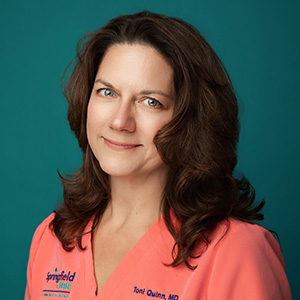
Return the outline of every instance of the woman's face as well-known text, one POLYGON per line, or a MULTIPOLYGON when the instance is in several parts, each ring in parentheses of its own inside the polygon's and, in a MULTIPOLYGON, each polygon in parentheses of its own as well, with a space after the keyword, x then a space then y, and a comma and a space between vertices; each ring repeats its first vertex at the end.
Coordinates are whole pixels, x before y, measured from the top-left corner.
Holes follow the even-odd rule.
POLYGON ((160 176, 166 174, 167 168, 160 158, 153 140, 158 131, 171 120, 173 112, 173 71, 167 60, 152 47, 139 44, 118 44, 110 47, 104 56, 97 73, 88 106, 87 119, 87 134, 89 144, 102 169, 111 176, 123 176, 136 177, 154 175, 160 176))

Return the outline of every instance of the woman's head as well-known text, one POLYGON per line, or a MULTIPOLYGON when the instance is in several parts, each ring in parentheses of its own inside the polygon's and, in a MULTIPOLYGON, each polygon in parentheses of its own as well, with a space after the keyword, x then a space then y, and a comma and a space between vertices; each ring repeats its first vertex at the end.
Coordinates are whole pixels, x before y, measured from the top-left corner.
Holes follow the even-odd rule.
POLYGON ((238 137, 237 105, 235 96, 229 79, 220 61, 212 49, 202 36, 191 26, 180 20, 152 13, 143 12, 137 14, 117 17, 98 30, 84 37, 79 45, 76 64, 65 89, 65 94, 69 102, 68 119, 82 149, 87 156, 92 156, 87 140, 86 127, 87 106, 98 69, 104 55, 112 45, 121 44, 138 44, 152 46, 166 59, 173 68, 174 76, 174 111, 172 120, 155 136, 155 142, 163 160, 172 168, 177 169, 188 168, 191 176, 195 169, 198 175, 210 177, 214 174, 231 173, 236 163, 235 147, 238 137))

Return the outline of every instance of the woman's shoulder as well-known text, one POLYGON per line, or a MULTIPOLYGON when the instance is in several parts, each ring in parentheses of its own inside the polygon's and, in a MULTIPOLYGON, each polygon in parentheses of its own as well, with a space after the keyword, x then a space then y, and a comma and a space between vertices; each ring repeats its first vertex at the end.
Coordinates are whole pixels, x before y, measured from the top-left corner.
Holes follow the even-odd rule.
MULTIPOLYGON (((62 245, 58 238, 57 237, 50 223, 54 220, 56 213, 54 212, 42 221, 36 229, 32 239, 30 253, 30 255, 34 255, 34 254, 40 246, 41 247, 49 247, 51 244, 51 247, 56 247, 56 248, 61 250, 62 249, 62 245)), ((84 233, 88 233, 91 229, 93 221, 93 217, 87 225, 84 231, 84 233)), ((89 243, 88 238, 90 237, 86 237, 84 240, 84 244, 89 243)))
POLYGON ((55 213, 53 212, 39 224, 35 231, 33 238, 33 240, 37 239, 43 235, 43 234, 47 234, 51 232, 50 228, 50 224, 54 218, 55 217, 55 213))
POLYGON ((274 295, 273 299, 291 299, 289 285, 286 277, 284 261, 280 246, 270 231, 259 225, 246 222, 234 219, 230 219, 221 222, 211 236, 209 247, 212 268, 210 275, 210 291, 213 296, 215 293, 214 288, 218 286, 218 291, 224 293, 226 299, 237 299, 229 291, 228 287, 232 286, 232 292, 236 295, 243 295, 244 291, 249 291, 249 299, 266 299, 267 295, 274 295))
POLYGON ((265 263, 267 258, 276 258, 282 267, 285 267, 281 249, 277 241, 271 232, 262 226, 257 224, 254 224, 231 218, 222 222, 221 222, 213 233, 210 240, 213 247, 216 252, 216 257, 221 256, 229 256, 233 259, 238 260, 239 258, 244 259, 247 255, 247 261, 256 260, 254 261, 265 263))
POLYGON ((227 232, 226 232, 228 240, 229 239, 233 239, 238 235, 239 239, 245 240, 245 242, 263 242, 266 240, 275 240, 273 234, 267 229, 261 225, 244 221, 239 220, 237 219, 231 218, 223 222, 223 224, 225 224, 227 228, 227 232))
POLYGON ((44 229, 49 226, 51 222, 54 218, 55 216, 55 212, 53 212, 40 223, 37 228, 36 231, 43 229, 44 229))
POLYGON ((283 264, 280 246, 271 232, 262 226, 257 224, 254 224, 239 220, 231 218, 221 224, 222 231, 219 231, 219 235, 223 232, 224 233, 218 243, 220 243, 220 247, 225 246, 230 249, 238 251, 242 251, 242 253, 261 253, 261 251, 267 251, 267 249, 271 249, 276 252, 281 259, 283 264))
POLYGON ((260 225, 255 223, 251 223, 233 218, 230 218, 226 221, 228 225, 229 223, 229 228, 232 229, 228 232, 235 233, 243 233, 250 236, 257 237, 261 235, 265 236, 270 234, 272 237, 272 235, 269 230, 260 225))
POLYGON ((39 224, 35 231, 32 239, 30 252, 30 256, 34 256, 40 244, 41 244, 42 240, 47 240, 48 242, 48 244, 51 240, 55 240, 55 236, 51 229, 50 228, 50 224, 53 219, 54 219, 55 215, 55 213, 51 213, 48 217, 44 219, 42 223, 39 224))

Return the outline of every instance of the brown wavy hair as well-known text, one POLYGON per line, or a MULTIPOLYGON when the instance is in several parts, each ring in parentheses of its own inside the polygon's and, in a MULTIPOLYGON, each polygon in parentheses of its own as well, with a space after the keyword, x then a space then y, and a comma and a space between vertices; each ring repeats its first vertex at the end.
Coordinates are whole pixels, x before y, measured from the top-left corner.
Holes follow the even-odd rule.
POLYGON ((170 168, 165 185, 161 206, 167 228, 174 238, 173 261, 170 265, 175 266, 185 263, 192 269, 188 259, 202 253, 194 253, 195 245, 203 241, 206 246, 209 242, 209 234, 220 221, 233 217, 248 222, 264 219, 260 211, 264 204, 264 200, 254 208, 255 193, 247 178, 235 179, 232 174, 237 162, 236 148, 239 136, 238 108, 237 101, 231 81, 221 61, 200 33, 193 27, 182 20, 148 12, 142 12, 137 14, 120 16, 113 19, 97 31, 85 35, 79 42, 72 73, 65 82, 64 94, 69 103, 68 118, 71 130, 74 132, 83 153, 83 165, 74 175, 61 176, 64 192, 64 200, 50 225, 66 251, 71 251, 76 245, 83 250, 81 238, 88 222, 95 216, 94 230, 110 199, 110 189, 107 174, 101 169, 88 144, 86 130, 87 107, 97 71, 103 57, 108 48, 115 44, 143 44, 153 47, 166 58, 173 68, 175 92, 173 119, 159 131, 153 140, 163 160, 170 168), (173 214, 181 226, 175 226, 173 222, 173 214))

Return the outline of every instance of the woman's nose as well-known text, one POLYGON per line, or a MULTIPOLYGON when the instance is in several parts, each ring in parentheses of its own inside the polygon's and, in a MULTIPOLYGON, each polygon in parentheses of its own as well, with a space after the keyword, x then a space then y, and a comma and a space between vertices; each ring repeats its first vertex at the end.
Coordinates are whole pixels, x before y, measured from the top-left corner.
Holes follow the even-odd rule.
POLYGON ((135 116, 134 115, 134 109, 133 105, 131 101, 120 101, 117 105, 116 109, 112 118, 111 121, 110 127, 115 130, 121 131, 134 132, 136 128, 135 116))

